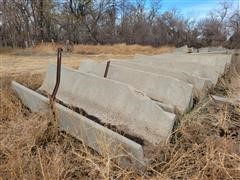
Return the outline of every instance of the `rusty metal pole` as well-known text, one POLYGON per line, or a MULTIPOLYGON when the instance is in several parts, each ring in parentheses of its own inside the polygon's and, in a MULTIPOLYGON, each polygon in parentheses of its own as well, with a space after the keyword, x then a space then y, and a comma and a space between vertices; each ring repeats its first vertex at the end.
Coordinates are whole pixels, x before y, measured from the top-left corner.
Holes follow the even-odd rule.
POLYGON ((105 69, 104 78, 108 77, 107 76, 110 64, 110 61, 107 61, 107 64, 105 69))
POLYGON ((58 48, 57 57, 57 68, 56 77, 56 81, 54 89, 51 96, 51 101, 55 101, 56 95, 60 84, 61 72, 61 63, 62 53, 63 49, 62 48, 58 48))

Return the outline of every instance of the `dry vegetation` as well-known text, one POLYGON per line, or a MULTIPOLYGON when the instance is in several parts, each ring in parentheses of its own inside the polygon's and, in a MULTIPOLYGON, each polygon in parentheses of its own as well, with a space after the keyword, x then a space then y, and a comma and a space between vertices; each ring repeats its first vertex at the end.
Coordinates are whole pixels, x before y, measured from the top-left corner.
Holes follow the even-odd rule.
MULTIPOLYGON (((43 78, 42 74, 36 74, 30 73, 16 76, 15 74, 4 74, 0 78, 1 83, 0 140, 0 176, 4 179, 70 179, 74 178, 79 179, 85 178, 98 179, 119 178, 124 179, 135 178, 176 179, 190 178, 191 179, 240 179, 240 139, 239 135, 240 121, 240 107, 217 103, 212 101, 210 97, 203 98, 191 113, 187 114, 181 118, 178 126, 175 130, 172 137, 171 143, 163 145, 156 154, 155 158, 149 167, 141 173, 130 169, 125 169, 118 166, 107 155, 103 157, 88 148, 81 142, 58 130, 57 124, 54 122, 51 114, 40 114, 32 113, 25 107, 21 103, 11 90, 10 83, 13 79, 35 89, 41 84, 43 78)), ((218 87, 222 87, 229 86, 226 81, 220 81, 218 87)), ((216 94, 220 93, 216 89, 212 91, 216 94)))
MULTIPOLYGON (((173 47, 165 46, 156 48, 151 46, 132 45, 120 44, 115 44, 113 45, 75 45, 73 49, 73 53, 81 54, 86 55, 102 55, 106 54, 111 55, 131 55, 131 56, 137 53, 146 54, 160 54, 166 52, 168 52, 174 49, 173 47)), ((37 48, 32 48, 32 51, 35 52, 52 52, 51 49, 62 45, 52 44, 41 44, 36 47, 37 48)))
MULTIPOLYGON (((56 51, 57 47, 61 47, 63 45, 49 44, 40 44, 34 48, 24 49, 26 50, 20 49, 12 51, 10 49, 6 49, 2 50, 1 56, 0 73, 5 75, 8 74, 19 74, 31 72, 33 74, 44 72, 46 70, 49 63, 56 63, 56 51)), ((62 61, 64 65, 72 67, 78 67, 81 61, 85 59, 104 60, 111 58, 121 58, 125 57, 130 58, 136 53, 153 54, 158 54, 166 52, 171 52, 174 48, 165 46, 167 47, 154 48, 150 46, 130 45, 118 44, 113 46, 108 45, 104 46, 96 45, 78 45, 74 46, 73 53, 64 52, 63 55, 62 61)))

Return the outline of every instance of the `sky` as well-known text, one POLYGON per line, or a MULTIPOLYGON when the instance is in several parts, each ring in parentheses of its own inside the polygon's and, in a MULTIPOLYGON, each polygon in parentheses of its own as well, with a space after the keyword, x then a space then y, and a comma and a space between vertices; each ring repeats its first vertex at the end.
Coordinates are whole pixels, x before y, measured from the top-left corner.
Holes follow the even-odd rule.
MULTIPOLYGON (((208 15, 210 10, 212 10, 218 7, 219 5, 220 0, 162 0, 162 10, 160 11, 165 11, 174 8, 178 9, 184 16, 190 17, 198 19, 202 18, 208 15)), ((239 0, 227 0, 233 3, 233 8, 237 8, 239 2, 237 1, 239 0)))

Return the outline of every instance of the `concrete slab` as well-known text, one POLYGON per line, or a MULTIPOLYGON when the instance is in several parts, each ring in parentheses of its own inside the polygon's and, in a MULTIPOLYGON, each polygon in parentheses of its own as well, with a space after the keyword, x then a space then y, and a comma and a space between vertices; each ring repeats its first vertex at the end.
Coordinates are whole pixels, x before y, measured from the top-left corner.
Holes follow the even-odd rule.
POLYGON ((238 98, 233 98, 223 97, 212 95, 211 98, 212 96, 213 100, 223 103, 226 103, 234 105, 240 105, 240 97, 238 98))
MULTIPOLYGON (((121 66, 115 65, 110 64, 107 77, 109 79, 126 83, 132 85, 137 89, 145 93, 151 98, 162 103, 175 106, 180 112, 184 112, 188 110, 192 107, 192 101, 193 87, 192 85, 176 79, 172 78, 168 76, 159 75, 154 73, 146 72, 134 69, 121 66)), ((92 73, 101 76, 103 76, 106 66, 106 62, 99 63, 92 61, 83 61, 78 69, 82 72, 92 73)))
POLYGON ((174 54, 171 54, 167 53, 169 54, 156 55, 152 56, 140 55, 136 55, 135 57, 135 61, 144 60, 155 59, 153 60, 161 61, 174 62, 195 63, 207 66, 210 66, 215 71, 222 73, 224 72, 227 65, 228 64, 230 64, 231 59, 231 55, 227 55, 221 54, 223 55, 215 54, 182 54, 178 55, 174 54))
POLYGON ((198 76, 203 78, 210 79, 213 84, 215 85, 217 82, 222 73, 222 69, 214 68, 213 67, 213 66, 204 65, 196 63, 190 62, 178 62, 158 61, 155 59, 150 58, 148 59, 135 59, 134 62, 143 63, 151 66, 164 68, 168 69, 177 70, 189 73, 195 76, 198 76))
MULTIPOLYGON (((221 47, 208 47, 207 50, 210 54, 211 53, 218 53, 227 54, 231 54, 232 52, 232 50, 221 47)), ((201 47, 200 52, 202 51, 206 51, 206 50, 202 50, 205 48, 202 49, 201 47)))
POLYGON ((118 65, 131 68, 140 70, 148 72, 155 73, 161 75, 169 76, 183 81, 187 83, 193 84, 194 87, 197 92, 195 93, 198 95, 204 93, 204 91, 211 87, 212 85, 211 81, 208 79, 195 76, 189 73, 184 72, 180 70, 173 70, 169 68, 153 67, 155 66, 146 65, 142 63, 137 63, 139 62, 113 60, 113 61, 110 62, 114 65, 118 65))
MULTIPOLYGON (((143 167, 146 163, 146 159, 144 159, 143 147, 135 142, 97 123, 55 102, 55 108, 60 128, 76 138, 83 141, 86 145, 90 147, 102 155, 106 154, 112 157, 116 156, 121 159, 116 158, 120 163, 124 163, 124 165, 134 165, 138 167, 143 167)), ((50 111, 49 104, 49 100, 45 97, 15 82, 12 82, 12 87, 22 101, 24 105, 31 109, 33 112, 37 112, 41 113, 50 111)))
MULTIPOLYGON (((88 114, 97 118, 102 123, 116 127, 118 130, 137 138, 142 139, 146 144, 149 143, 155 145, 166 141, 171 133, 175 120, 175 119, 169 117, 160 107, 144 94, 136 90, 132 87, 123 83, 80 72, 72 69, 65 68, 63 67, 61 71, 61 80, 58 92, 56 97, 65 103, 83 109, 88 114)), ((45 91, 51 94, 55 84, 56 70, 56 65, 50 65, 47 72, 45 79, 40 89, 45 91)))
MULTIPOLYGON (((214 54, 231 54, 232 52, 232 50, 221 47, 204 47, 206 48, 202 48, 196 49, 198 48, 193 48, 193 52, 195 53, 214 54)), ((177 49, 176 47, 176 51, 173 53, 180 52, 181 52, 178 47, 177 49)), ((182 54, 187 53, 187 49, 184 51, 182 51, 182 54)))
MULTIPOLYGON (((229 50, 228 48, 228 50, 218 51, 207 51, 209 52, 203 51, 200 49, 199 52, 201 54, 212 54, 210 55, 217 54, 226 54, 231 55, 233 52, 233 50, 229 50)), ((193 52, 196 53, 198 52, 193 52)))

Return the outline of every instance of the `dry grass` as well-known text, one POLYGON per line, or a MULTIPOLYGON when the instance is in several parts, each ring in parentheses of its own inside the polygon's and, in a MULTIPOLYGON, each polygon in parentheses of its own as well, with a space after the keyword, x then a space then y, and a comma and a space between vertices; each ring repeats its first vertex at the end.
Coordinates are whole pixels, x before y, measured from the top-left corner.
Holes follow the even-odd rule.
POLYGON ((128 55, 141 54, 149 54, 147 55, 155 54, 159 54, 163 53, 170 52, 175 48, 171 47, 164 47, 156 48, 149 46, 131 45, 119 44, 115 44, 117 45, 95 45, 97 46, 89 45, 79 45, 74 47, 74 52, 82 54, 115 54, 113 55, 122 54, 128 55))
MULTIPOLYGON (((137 172, 133 170, 119 167, 113 162, 107 154, 104 157, 99 155, 79 141, 60 131, 51 114, 47 113, 43 114, 32 113, 25 107, 22 104, 12 91, 10 87, 10 83, 13 79, 31 88, 36 89, 42 83, 43 75, 30 73, 19 76, 15 75, 0 77, 1 84, 0 136, 0 176, 4 179, 81 179, 85 178, 94 179, 108 179, 112 178, 127 179, 145 178, 154 179, 240 179, 240 107, 217 103, 212 101, 210 97, 206 97, 200 101, 191 113, 187 114, 180 118, 180 122, 174 133, 170 144, 164 145, 155 152, 155 156, 150 166, 142 172, 137 172)), ((217 95, 220 92, 214 91, 217 95)))
MULTIPOLYGON (((164 179, 168 178, 215 179, 235 179, 240 178, 240 141, 238 133, 240 122, 240 108, 222 104, 218 104, 206 98, 190 113, 183 117, 179 126, 176 130, 171 143, 167 145, 163 145, 156 154, 150 167, 142 173, 136 172, 132 170, 120 168, 110 161, 108 156, 102 157, 97 154, 82 143, 58 130, 57 125, 54 121, 51 114, 40 114, 32 113, 24 107, 11 90, 9 86, 12 78, 7 77, 2 79, 3 85, 1 90, 0 135, 0 175, 5 179, 44 179, 99 178, 107 179, 110 178, 121 178, 125 179, 142 177, 164 179)), ((32 88, 36 88, 41 84, 42 76, 38 75, 31 76, 26 75, 21 77, 13 77, 18 81, 32 88)))
MULTIPOLYGON (((155 54, 159 54, 168 52, 172 52, 174 49, 174 47, 167 46, 157 47, 148 46, 136 45, 116 44, 114 45, 74 45, 72 53, 75 53, 83 55, 129 55, 131 56, 135 54, 149 54, 147 55, 155 54)), ((63 47, 61 48, 65 49, 64 45, 60 44, 50 43, 42 43, 44 44, 39 44, 35 47, 34 48, 22 49, 15 49, 14 51, 10 48, 6 48, 0 49, 0 53, 4 54, 8 54, 10 53, 15 54, 28 55, 35 54, 46 55, 50 55, 55 54, 56 51, 58 47, 63 47)))
MULTIPOLYGON (((173 47, 165 46, 157 48, 150 46, 132 45, 120 44, 116 44, 114 45, 74 45, 73 52, 74 53, 85 55, 99 55, 103 54, 122 55, 133 55, 138 53, 143 54, 159 54, 163 53, 170 52, 174 49, 173 47)), ((28 51, 30 50, 35 53, 39 53, 50 54, 56 51, 57 47, 62 47, 64 50, 64 46, 59 44, 52 44, 48 43, 46 44, 40 44, 34 48, 30 49, 28 49, 28 51)))
MULTIPOLYGON (((11 51, 4 50, 4 53, 1 53, 0 58, 0 75, 13 75, 31 72, 34 74, 39 73, 46 71, 48 64, 52 63, 56 63, 56 48, 62 45, 40 44, 34 48, 24 49, 18 49, 11 51)), ((115 58, 119 59, 124 58, 131 58, 134 54, 138 53, 155 54, 160 54, 166 52, 170 52, 174 49, 171 47, 166 47, 154 48, 149 46, 129 45, 119 44, 114 46, 86 45, 75 45, 73 53, 63 52, 62 62, 65 66, 74 67, 74 68, 78 67, 81 61, 85 59, 93 59, 99 61, 115 58)))

